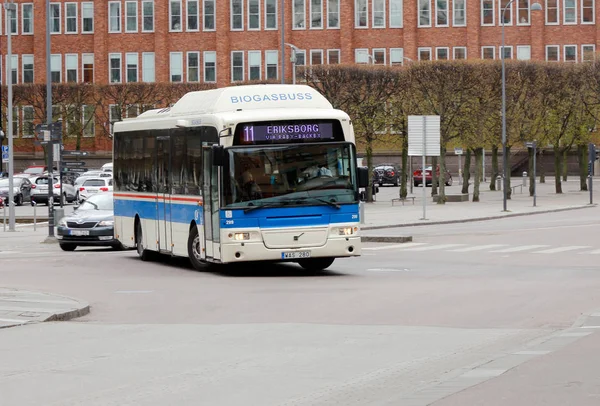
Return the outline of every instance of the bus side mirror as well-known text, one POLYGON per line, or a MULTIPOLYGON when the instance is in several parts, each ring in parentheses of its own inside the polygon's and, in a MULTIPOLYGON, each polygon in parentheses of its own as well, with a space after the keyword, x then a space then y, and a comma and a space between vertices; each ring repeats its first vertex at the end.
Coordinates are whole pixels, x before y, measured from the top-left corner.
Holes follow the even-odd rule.
POLYGON ((226 155, 227 155, 223 146, 217 145, 212 145, 211 151, 212 159, 212 164, 215 166, 224 166, 226 161, 226 155))
POLYGON ((359 167, 358 170, 358 187, 360 188, 364 188, 368 187, 369 180, 369 176, 368 169, 364 167, 359 167))

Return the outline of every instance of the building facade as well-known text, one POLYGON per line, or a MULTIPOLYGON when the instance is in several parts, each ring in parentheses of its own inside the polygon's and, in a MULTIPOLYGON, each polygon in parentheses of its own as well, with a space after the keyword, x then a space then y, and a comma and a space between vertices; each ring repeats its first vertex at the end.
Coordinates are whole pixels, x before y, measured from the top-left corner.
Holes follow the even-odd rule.
MULTIPOLYGON (((7 31, 12 33, 12 79, 15 84, 46 82, 46 65, 50 64, 52 81, 58 83, 94 83, 100 85, 139 82, 180 83, 190 82, 224 86, 248 80, 281 80, 282 42, 296 46, 296 65, 368 63, 398 65, 420 60, 495 59, 500 58, 501 24, 503 19, 506 31, 505 58, 526 60, 580 62, 593 59, 600 39, 597 21, 600 17, 596 0, 538 0, 543 11, 531 11, 533 0, 507 0, 141 0, 54 1, 50 4, 51 55, 48 61, 45 50, 46 28, 46 0, 16 0, 17 11, 11 18, 3 8, 0 13, 1 80, 5 84, 7 31)), ((292 81, 292 47, 285 45, 284 66, 286 83, 292 81)), ((32 113, 20 109, 18 120, 32 120, 32 113)), ((20 125, 16 137, 23 136, 24 125, 20 125)))

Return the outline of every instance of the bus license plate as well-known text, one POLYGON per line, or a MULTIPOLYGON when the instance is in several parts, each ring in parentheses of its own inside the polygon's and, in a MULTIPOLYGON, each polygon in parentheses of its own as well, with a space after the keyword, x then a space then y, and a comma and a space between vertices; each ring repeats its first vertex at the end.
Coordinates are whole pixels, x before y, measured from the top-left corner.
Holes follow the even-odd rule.
POLYGON ((70 230, 69 234, 75 236, 88 236, 89 234, 89 230, 70 230))
POLYGON ((311 256, 311 252, 309 251, 296 251, 292 252, 282 252, 281 256, 283 260, 284 259, 295 259, 310 258, 311 256))

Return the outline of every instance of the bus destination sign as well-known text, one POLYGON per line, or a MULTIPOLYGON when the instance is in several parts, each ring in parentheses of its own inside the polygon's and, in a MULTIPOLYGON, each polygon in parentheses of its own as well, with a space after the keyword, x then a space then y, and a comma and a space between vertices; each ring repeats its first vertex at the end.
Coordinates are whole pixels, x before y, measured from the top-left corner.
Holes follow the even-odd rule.
POLYGON ((266 143, 307 142, 313 141, 332 140, 334 139, 333 127, 332 123, 324 123, 322 122, 316 123, 302 122, 304 123, 290 124, 251 125, 244 125, 242 131, 243 144, 266 143))

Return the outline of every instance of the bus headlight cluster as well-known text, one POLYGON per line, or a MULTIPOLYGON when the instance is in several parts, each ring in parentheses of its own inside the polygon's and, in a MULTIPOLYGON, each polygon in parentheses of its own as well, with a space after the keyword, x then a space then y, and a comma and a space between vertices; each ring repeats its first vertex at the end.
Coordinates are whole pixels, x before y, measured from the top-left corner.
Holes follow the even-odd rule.
POLYGON ((358 227, 343 227, 338 229, 338 234, 341 235, 347 236, 352 235, 358 232, 358 227))
POLYGON ((230 239, 232 239, 238 241, 242 241, 249 240, 250 238, 250 233, 248 232, 243 232, 241 233, 231 233, 228 235, 230 239))

